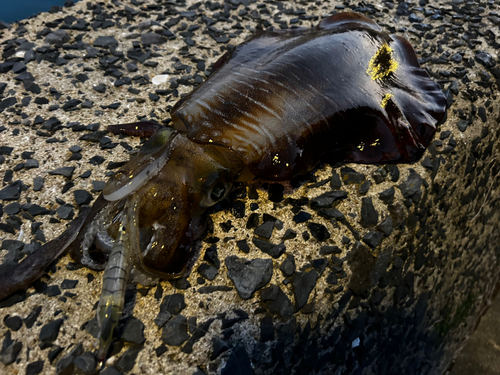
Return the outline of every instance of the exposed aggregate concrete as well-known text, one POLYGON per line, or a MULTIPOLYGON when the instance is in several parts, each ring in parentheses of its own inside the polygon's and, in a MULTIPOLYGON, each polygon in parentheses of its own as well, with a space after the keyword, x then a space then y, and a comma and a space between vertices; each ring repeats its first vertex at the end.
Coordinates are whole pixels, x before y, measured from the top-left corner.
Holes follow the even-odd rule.
MULTIPOLYGON (((0 174, 3 178, 1 211, 2 262, 17 261, 39 243, 57 237, 82 205, 95 198, 115 166, 129 158, 128 151, 139 148, 141 140, 104 133, 105 126, 145 118, 169 123, 168 109, 183 95, 207 78, 211 64, 232 45, 243 42, 258 27, 311 27, 333 11, 357 11, 367 14, 388 31, 405 36, 415 48, 424 67, 440 83, 448 98, 448 116, 421 162, 411 165, 372 166, 364 165, 332 166, 325 163, 304 179, 282 185, 261 183, 236 187, 227 200, 211 211, 213 224, 191 274, 184 280, 162 283, 157 288, 131 287, 117 347, 103 372, 199 374, 232 374, 236 365, 242 373, 270 373, 381 373, 442 374, 486 307, 499 277, 499 123, 498 2, 365 2, 361 5, 337 2, 239 1, 218 2, 132 1, 79 2, 56 13, 45 13, 4 29, 0 23, 0 174), (232 267, 251 279, 249 284, 230 273, 232 267), (263 263, 268 273, 259 275, 251 267, 263 263)), ((0 302, 1 373, 93 373, 95 322, 93 318, 101 287, 101 274, 76 265, 66 256, 18 300, 0 302)))

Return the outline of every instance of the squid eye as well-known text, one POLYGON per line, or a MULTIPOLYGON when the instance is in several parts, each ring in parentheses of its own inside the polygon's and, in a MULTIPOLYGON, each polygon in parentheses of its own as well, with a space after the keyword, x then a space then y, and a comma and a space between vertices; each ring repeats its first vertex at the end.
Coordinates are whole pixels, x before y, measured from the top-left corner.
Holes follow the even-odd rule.
POLYGON ((225 198, 229 192, 232 186, 232 181, 231 176, 224 172, 226 170, 216 171, 217 172, 212 173, 204 179, 200 181, 202 181, 202 187, 201 185, 202 193, 200 204, 199 202, 200 207, 207 208, 212 206, 216 204, 225 198))
POLYGON ((223 183, 219 183, 215 185, 211 192, 210 197, 212 200, 212 201, 216 202, 223 198, 225 194, 226 190, 226 188, 223 183))

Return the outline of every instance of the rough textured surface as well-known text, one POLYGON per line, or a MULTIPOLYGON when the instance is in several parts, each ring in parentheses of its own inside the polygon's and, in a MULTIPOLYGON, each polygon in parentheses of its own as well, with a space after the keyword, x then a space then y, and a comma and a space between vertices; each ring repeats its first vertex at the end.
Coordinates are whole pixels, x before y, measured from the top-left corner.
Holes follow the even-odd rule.
POLYGON ((454 363, 449 375, 496 375, 500 374, 500 362, 498 359, 500 355, 500 298, 496 298, 490 308, 482 318, 480 323, 476 331, 469 340, 460 355, 454 363))
POLYGON ((500 363, 498 359, 500 352, 500 298, 496 298, 486 313, 482 318, 476 331, 470 338, 460 355, 453 364, 450 375, 496 375, 500 374, 500 363))
MULTIPOLYGON (((238 367, 247 374, 250 362, 256 374, 287 373, 341 373, 408 374, 442 374, 472 329, 498 278, 499 254, 499 165, 498 44, 499 6, 493 2, 364 2, 357 6, 337 2, 242 1, 103 1, 98 3, 83 1, 61 10, 0 29, 0 176, 4 179, 0 195, 2 262, 7 266, 61 233, 78 210, 97 196, 100 184, 140 143, 140 139, 116 137, 105 132, 106 125, 146 118, 169 123, 168 108, 208 76, 211 64, 232 45, 240 43, 258 27, 310 27, 333 11, 358 11, 370 16, 388 31, 405 36, 414 46, 421 63, 440 84, 448 97, 448 116, 421 162, 412 165, 338 166, 323 165, 306 177, 286 185, 261 183, 236 187, 228 199, 211 211, 213 228, 204 241, 202 252, 188 278, 150 288, 129 288, 125 316, 116 333, 119 338, 109 359, 107 373, 230 373, 238 367), (228 276, 227 259, 231 257, 272 261, 272 278, 245 301, 228 276), (126 328, 131 314, 137 321, 126 328)), ((0 303, 0 321, 18 316, 24 324, 1 325, 0 373, 50 373, 86 371, 93 364, 92 309, 99 297, 102 275, 77 266, 66 256, 27 291, 0 303), (56 324, 61 326, 41 342, 40 334, 56 324)))

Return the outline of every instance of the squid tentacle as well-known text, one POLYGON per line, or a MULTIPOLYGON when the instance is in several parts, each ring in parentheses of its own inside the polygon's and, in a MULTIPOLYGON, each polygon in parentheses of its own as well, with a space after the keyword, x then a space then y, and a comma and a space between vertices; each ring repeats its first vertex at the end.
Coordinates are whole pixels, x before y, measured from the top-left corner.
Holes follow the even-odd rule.
POLYGON ((89 208, 83 208, 80 214, 68 227, 65 232, 55 239, 48 242, 36 251, 30 254, 20 263, 14 266, 9 266, 4 272, 0 272, 0 301, 20 290, 25 289, 33 282, 41 277, 50 263, 57 259, 68 250, 80 231, 91 211, 89 208))
POLYGON ((114 206, 109 204, 99 212, 89 224, 85 233, 82 239, 81 245, 82 257, 80 262, 87 267, 97 271, 105 269, 105 265, 98 262, 93 259, 89 251, 93 243, 99 246, 102 250, 106 249, 110 250, 113 244, 109 242, 109 237, 105 236, 106 231, 105 228, 111 223, 110 219, 114 206))
POLYGON ((109 347, 111 343, 114 330, 122 314, 124 305, 126 288, 133 263, 131 257, 131 245, 133 246, 136 241, 131 241, 131 237, 130 233, 134 233, 134 228, 130 227, 137 224, 137 198, 127 202, 123 215, 117 238, 114 242, 105 270, 103 277, 102 291, 97 310, 98 330, 98 357, 102 366, 106 357, 109 347))

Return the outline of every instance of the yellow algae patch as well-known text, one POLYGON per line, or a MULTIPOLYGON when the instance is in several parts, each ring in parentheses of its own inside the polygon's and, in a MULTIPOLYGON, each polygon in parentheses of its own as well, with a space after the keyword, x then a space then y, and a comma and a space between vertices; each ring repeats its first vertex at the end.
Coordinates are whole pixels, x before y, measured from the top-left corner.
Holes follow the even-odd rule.
POLYGON ((386 108, 384 107, 386 106, 388 102, 393 96, 392 94, 387 93, 386 95, 385 93, 383 100, 382 98, 381 104, 380 104, 382 108, 386 108))
POLYGON ((375 54, 371 59, 368 65, 367 73, 371 76, 372 80, 382 79, 386 77, 397 70, 399 64, 393 57, 393 51, 386 42, 378 50, 375 54))

